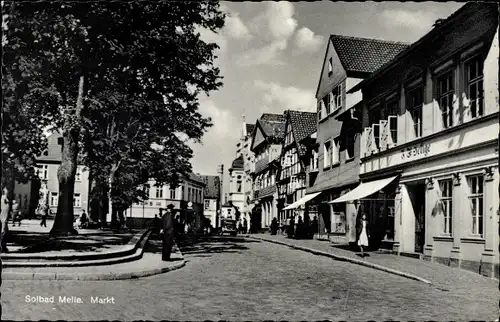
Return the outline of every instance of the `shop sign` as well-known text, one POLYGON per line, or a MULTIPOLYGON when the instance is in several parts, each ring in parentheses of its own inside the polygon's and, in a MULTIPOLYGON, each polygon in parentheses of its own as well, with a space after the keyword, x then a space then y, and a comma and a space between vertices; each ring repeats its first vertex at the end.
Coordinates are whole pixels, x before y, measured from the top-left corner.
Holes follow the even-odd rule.
POLYGON ((422 144, 407 147, 406 149, 402 149, 401 152, 401 159, 403 160, 407 160, 415 157, 419 157, 423 156, 426 157, 430 153, 430 149, 431 145, 422 143, 422 144))

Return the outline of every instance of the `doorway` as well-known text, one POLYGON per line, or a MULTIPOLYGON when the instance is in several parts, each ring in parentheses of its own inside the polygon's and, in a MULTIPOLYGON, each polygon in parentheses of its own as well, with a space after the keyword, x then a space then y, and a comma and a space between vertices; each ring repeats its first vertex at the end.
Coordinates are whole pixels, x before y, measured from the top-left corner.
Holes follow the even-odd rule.
POLYGON ((417 253, 423 253, 425 242, 425 204, 426 186, 424 182, 419 182, 417 183, 408 185, 408 190, 413 209, 413 211, 415 218, 415 227, 414 231, 415 237, 415 244, 414 251, 417 253))

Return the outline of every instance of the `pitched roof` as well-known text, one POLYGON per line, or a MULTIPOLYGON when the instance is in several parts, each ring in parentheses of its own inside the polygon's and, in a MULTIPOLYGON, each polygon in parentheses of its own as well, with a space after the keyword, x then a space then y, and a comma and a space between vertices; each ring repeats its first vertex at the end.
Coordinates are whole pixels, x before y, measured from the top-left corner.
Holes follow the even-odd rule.
POLYGON ((279 121, 268 121, 260 119, 257 122, 259 123, 263 131, 266 136, 267 137, 271 139, 281 140, 285 135, 285 120, 279 121))
POLYGON ((188 179, 192 181, 204 184, 204 182, 202 178, 197 175, 193 173, 189 173, 188 175, 188 179))
POLYGON ((299 149, 298 150, 300 157, 306 153, 306 146, 300 143, 303 139, 309 136, 317 130, 317 114, 313 112, 305 112, 289 110, 288 113, 290 122, 294 136, 294 139, 298 144, 299 149))
POLYGON ((250 135, 254 129, 255 128, 255 124, 248 124, 247 122, 246 127, 246 131, 247 135, 250 135))
POLYGON ((382 40, 338 35, 330 35, 330 39, 346 71, 371 73, 378 69, 391 60, 398 54, 405 49, 409 47, 409 44, 400 42, 382 40))
POLYGON ((243 155, 238 155, 240 156, 233 160, 231 167, 231 169, 243 169, 244 167, 244 162, 243 155))
POLYGON ((205 184, 204 193, 204 198, 219 198, 220 190, 220 180, 219 176, 211 175, 202 175, 201 178, 205 184))
POLYGON ((365 85, 373 81, 391 68, 401 59, 407 56, 421 46, 422 44, 441 32, 444 28, 449 28, 450 24, 462 14, 468 11, 471 12, 477 11, 482 6, 488 6, 497 7, 496 3, 478 2, 468 2, 445 19, 438 19, 439 23, 437 21, 434 25, 434 28, 415 42, 402 51, 392 59, 388 61, 367 78, 362 81, 347 92, 351 93, 360 89, 365 85))
POLYGON ((258 119, 260 120, 272 122, 284 122, 285 120, 285 116, 282 114, 275 114, 269 113, 265 113, 258 119))

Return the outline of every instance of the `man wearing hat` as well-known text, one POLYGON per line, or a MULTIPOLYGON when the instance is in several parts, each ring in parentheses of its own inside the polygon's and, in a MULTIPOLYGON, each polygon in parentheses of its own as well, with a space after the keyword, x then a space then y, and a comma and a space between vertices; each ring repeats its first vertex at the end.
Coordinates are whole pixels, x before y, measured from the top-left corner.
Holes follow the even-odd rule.
POLYGON ((163 237, 162 256, 162 261, 169 261, 173 245, 173 240, 175 231, 174 228, 173 212, 174 206, 173 204, 169 204, 165 213, 162 218, 163 237))

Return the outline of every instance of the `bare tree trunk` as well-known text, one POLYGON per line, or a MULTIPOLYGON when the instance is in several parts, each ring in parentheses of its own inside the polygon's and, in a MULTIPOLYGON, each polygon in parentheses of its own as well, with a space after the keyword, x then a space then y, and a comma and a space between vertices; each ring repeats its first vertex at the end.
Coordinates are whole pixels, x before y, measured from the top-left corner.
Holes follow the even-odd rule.
MULTIPOLYGON (((73 227, 74 215, 73 203, 75 178, 79 151, 78 144, 80 128, 78 125, 70 124, 65 124, 66 128, 63 133, 63 147, 61 164, 57 174, 59 182, 59 195, 58 206, 54 224, 50 232, 51 236, 61 236, 78 233, 73 227)), ((77 122, 79 121, 82 105, 84 82, 84 76, 80 76, 78 95, 76 106, 75 117, 77 122)), ((68 117, 66 122, 71 122, 71 118, 68 117)))
POLYGON ((0 252, 9 252, 6 246, 7 238, 9 232, 8 225, 8 221, 11 215, 12 206, 12 202, 14 199, 15 180, 14 176, 13 169, 9 169, 12 171, 2 171, 4 176, 3 180, 5 184, 2 190, 0 216, 0 252))

